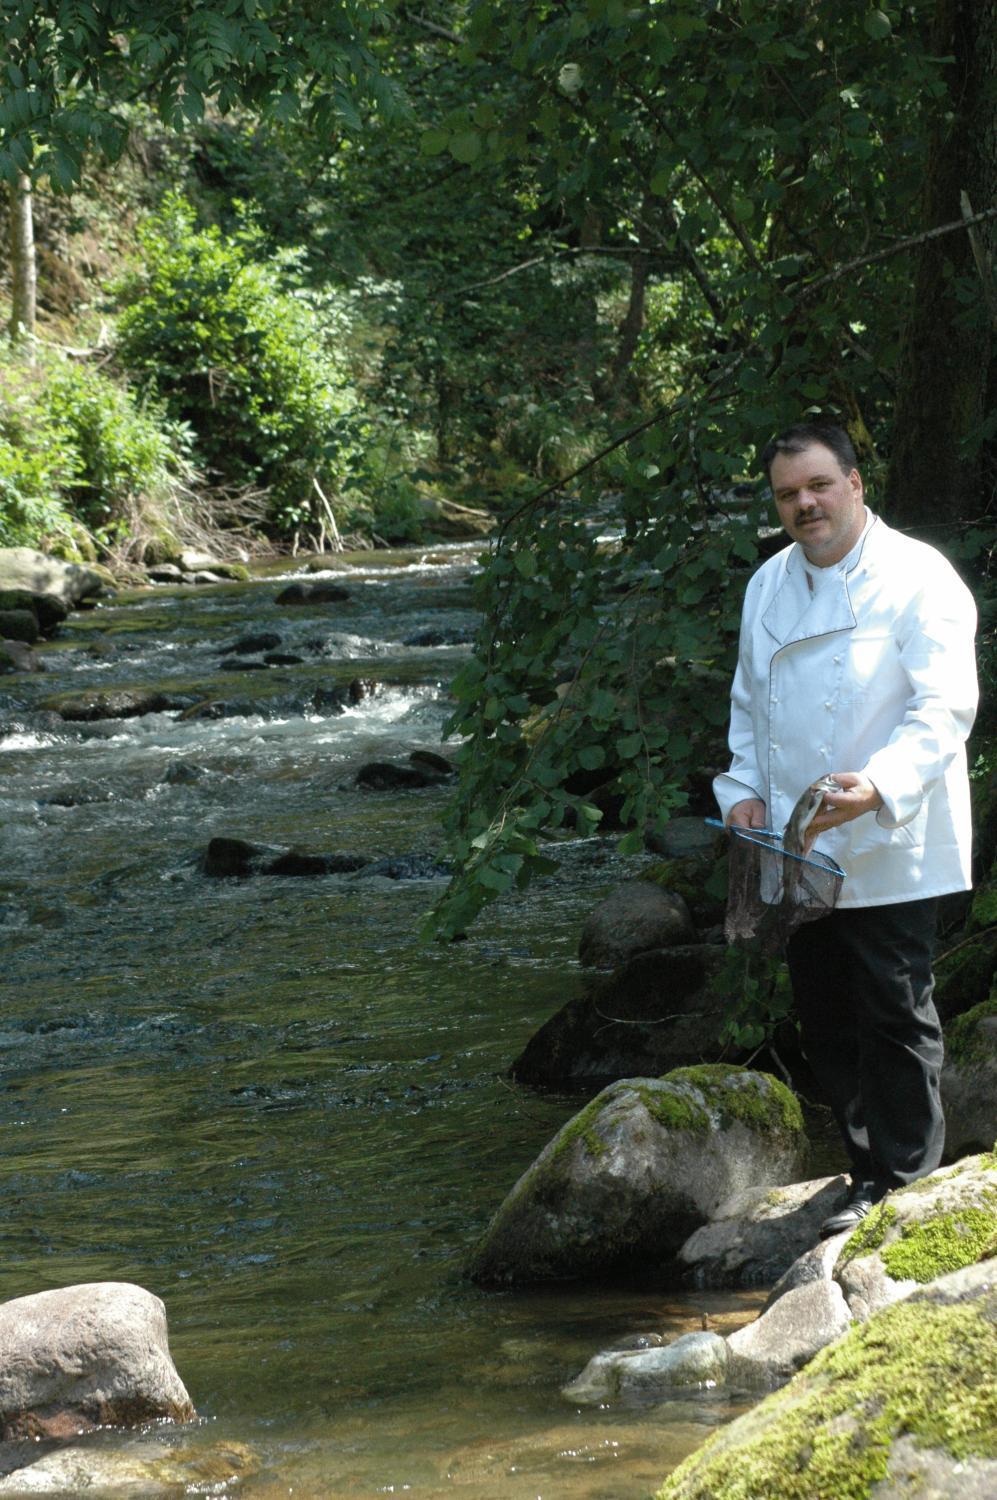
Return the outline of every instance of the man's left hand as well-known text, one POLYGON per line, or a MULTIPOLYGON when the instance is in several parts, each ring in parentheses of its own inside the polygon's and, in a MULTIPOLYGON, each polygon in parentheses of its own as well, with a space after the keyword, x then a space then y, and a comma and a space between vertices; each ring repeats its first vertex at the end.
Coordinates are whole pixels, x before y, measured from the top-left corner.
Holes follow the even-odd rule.
POLYGON ((825 793, 824 804, 809 825, 808 834, 814 836, 859 817, 866 813, 878 810, 883 804, 882 798, 871 780, 862 773, 848 772, 832 772, 831 777, 840 785, 841 791, 825 793))

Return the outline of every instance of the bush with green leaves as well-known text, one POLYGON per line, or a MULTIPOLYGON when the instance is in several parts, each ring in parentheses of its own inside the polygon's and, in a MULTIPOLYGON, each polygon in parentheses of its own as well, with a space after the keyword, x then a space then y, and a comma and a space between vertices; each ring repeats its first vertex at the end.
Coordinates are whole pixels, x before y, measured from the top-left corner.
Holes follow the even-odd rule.
POLYGON ((317 502, 316 482, 331 500, 340 495, 356 443, 355 401, 312 303, 297 279, 298 257, 291 252, 266 260, 259 231, 248 221, 231 237, 212 227, 198 229, 192 207, 175 195, 141 231, 139 261, 117 284, 119 359, 135 379, 162 398, 172 419, 189 424, 195 436, 197 457, 210 478, 270 490, 273 520, 279 528, 291 529, 311 520, 317 502))
POLYGON ((36 545, 51 550, 69 551, 118 544, 127 531, 164 530, 163 514, 176 499, 178 488, 190 475, 187 434, 177 424, 166 421, 157 407, 139 404, 130 391, 102 372, 39 346, 11 348, 0 364, 0 545, 36 545))

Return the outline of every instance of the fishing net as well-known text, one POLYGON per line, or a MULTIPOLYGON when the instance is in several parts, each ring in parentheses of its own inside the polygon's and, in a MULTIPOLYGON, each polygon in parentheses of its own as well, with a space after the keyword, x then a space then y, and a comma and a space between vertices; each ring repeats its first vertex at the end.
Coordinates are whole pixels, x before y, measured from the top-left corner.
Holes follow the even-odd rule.
POLYGON ((784 850, 781 835, 767 830, 731 827, 728 862, 728 895, 724 934, 729 943, 758 953, 777 953, 800 925, 828 914, 837 902, 845 872, 831 859, 816 850, 803 857, 784 850))

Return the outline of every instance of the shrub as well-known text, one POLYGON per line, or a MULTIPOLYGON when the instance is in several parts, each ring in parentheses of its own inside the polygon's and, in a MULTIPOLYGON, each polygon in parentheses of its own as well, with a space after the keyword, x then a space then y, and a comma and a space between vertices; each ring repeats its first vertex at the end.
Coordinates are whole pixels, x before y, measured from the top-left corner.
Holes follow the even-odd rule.
POLYGON ((0 545, 31 545, 72 554, 80 549, 92 556, 95 542, 105 547, 119 546, 132 533, 132 550, 141 551, 148 533, 169 534, 173 526, 166 513, 177 510, 182 487, 193 475, 188 459, 189 436, 176 424, 165 421, 159 409, 138 405, 132 393, 98 370, 72 362, 42 346, 17 347, 0 360, 0 545))
POLYGON ((120 358, 146 388, 160 393, 172 418, 189 424, 195 435, 199 459, 210 475, 231 483, 251 484, 271 491, 273 521, 287 530, 310 519, 316 503, 315 480, 330 497, 340 493, 354 441, 353 398, 306 293, 295 283, 299 258, 294 253, 263 261, 261 235, 250 223, 228 238, 216 228, 196 229, 192 207, 175 195, 140 234, 140 263, 116 285, 121 310, 118 327, 120 358))

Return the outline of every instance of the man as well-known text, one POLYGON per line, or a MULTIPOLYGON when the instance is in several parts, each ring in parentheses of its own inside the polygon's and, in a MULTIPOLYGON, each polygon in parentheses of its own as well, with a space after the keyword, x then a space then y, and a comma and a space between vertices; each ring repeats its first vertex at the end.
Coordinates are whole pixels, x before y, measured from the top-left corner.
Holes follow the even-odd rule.
POLYGON ((932 999, 936 898, 971 886, 969 789, 964 748, 978 701, 973 643, 976 614, 972 596, 939 551, 889 528, 865 507, 863 485, 848 433, 828 424, 800 424, 771 441, 762 454, 780 520, 794 543, 766 562, 750 579, 744 600, 739 660, 732 691, 731 768, 713 784, 727 826, 783 829, 802 790, 828 774, 841 789, 827 795, 808 831, 846 873, 836 910, 799 928, 787 945, 787 960, 806 1055, 831 1104, 851 1162, 851 1189, 846 1204, 821 1226, 825 1237, 854 1227, 889 1190, 930 1172, 940 1163, 945 1130, 938 1092, 943 1039, 932 999))

